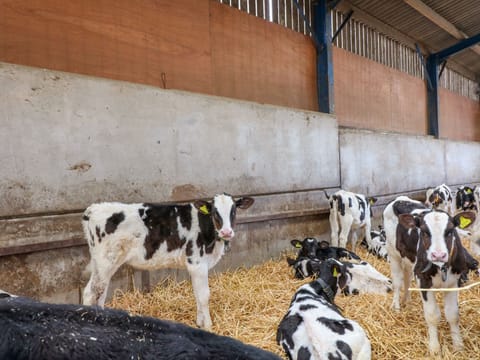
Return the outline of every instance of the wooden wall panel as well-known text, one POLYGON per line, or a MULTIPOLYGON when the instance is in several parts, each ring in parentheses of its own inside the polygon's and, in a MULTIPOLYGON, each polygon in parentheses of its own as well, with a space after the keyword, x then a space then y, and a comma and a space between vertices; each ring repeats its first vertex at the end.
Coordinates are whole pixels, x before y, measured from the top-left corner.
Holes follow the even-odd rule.
POLYGON ((425 134, 427 125, 425 104, 426 94, 423 81, 419 79, 370 60, 338 48, 334 48, 334 83, 335 109, 339 125, 361 128, 397 131, 412 134, 425 134))
MULTIPOLYGON (((310 110, 317 110, 315 50, 311 40, 305 36, 212 0, 142 0, 134 2, 126 0, 84 0, 80 1, 44 0, 19 1, 0 0, 0 61, 46 68, 221 96, 310 110)), ((335 106, 339 125, 371 129, 390 130, 413 134, 426 134, 427 126, 425 83, 421 80, 338 48, 334 48, 335 106)), ((480 109, 479 103, 442 90, 440 101, 441 137, 467 140, 480 139, 478 122, 480 109), (458 118, 459 111, 463 111, 462 120, 458 118)))
POLYGON ((439 94, 439 129, 440 137, 455 140, 480 141, 480 103, 471 99, 459 95, 445 89, 440 89, 439 94))
POLYGON ((22 1, 2 0, 0 15, 0 61, 33 66, 142 83, 163 87, 208 93, 212 91, 211 74, 209 24, 209 2, 190 0, 145 0, 132 2, 128 0, 90 0, 74 1, 52 0, 22 1), (166 85, 162 79, 162 73, 165 73, 166 85))
POLYGON ((315 50, 310 39, 302 34, 291 31, 280 25, 271 23, 212 1, 211 6, 212 27, 211 32, 212 54, 212 68, 215 87, 214 92, 218 95, 284 106, 288 106, 311 110, 318 110, 315 81, 316 67, 315 50))

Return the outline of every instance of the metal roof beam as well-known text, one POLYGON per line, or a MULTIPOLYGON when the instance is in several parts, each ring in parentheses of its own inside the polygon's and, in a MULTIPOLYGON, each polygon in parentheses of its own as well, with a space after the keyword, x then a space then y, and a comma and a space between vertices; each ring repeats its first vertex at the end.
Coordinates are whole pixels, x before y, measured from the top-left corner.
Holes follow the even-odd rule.
MULTIPOLYGON (((456 38, 461 40, 470 37, 461 31, 454 25, 421 1, 419 0, 402 0, 409 5, 421 14, 448 33, 456 38)), ((480 46, 475 46, 470 49, 472 50, 480 56, 480 46)))
MULTIPOLYGON (((429 47, 425 44, 418 41, 401 32, 389 25, 370 15, 359 8, 353 5, 347 0, 342 0, 335 8, 345 14, 352 10, 354 11, 353 19, 354 18, 366 24, 377 31, 388 35, 415 50, 415 44, 418 43, 423 53, 432 53, 441 50, 441 49, 429 47)), ((454 59, 449 62, 449 68, 471 79, 475 79, 476 74, 464 66, 456 63, 454 59)))
POLYGON ((473 36, 469 38, 463 40, 459 42, 452 46, 437 52, 431 55, 438 57, 438 62, 440 62, 453 55, 480 42, 480 33, 478 34, 473 36))
POLYGON ((317 49, 317 84, 319 111, 326 113, 334 113, 334 97, 333 74, 332 46, 331 27, 331 20, 330 11, 328 7, 328 0, 319 0, 313 3, 313 24, 314 32, 317 34, 320 45, 317 49))

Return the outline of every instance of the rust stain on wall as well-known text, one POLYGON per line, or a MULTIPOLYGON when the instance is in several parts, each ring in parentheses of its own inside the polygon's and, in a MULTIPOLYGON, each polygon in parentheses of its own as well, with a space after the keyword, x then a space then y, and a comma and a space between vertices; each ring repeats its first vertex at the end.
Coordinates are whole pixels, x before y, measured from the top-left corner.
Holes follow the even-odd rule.
POLYGON ((204 192, 202 190, 191 184, 183 184, 185 185, 181 185, 177 186, 172 190, 171 195, 172 200, 176 201, 180 201, 190 199, 197 198, 205 196, 204 192))

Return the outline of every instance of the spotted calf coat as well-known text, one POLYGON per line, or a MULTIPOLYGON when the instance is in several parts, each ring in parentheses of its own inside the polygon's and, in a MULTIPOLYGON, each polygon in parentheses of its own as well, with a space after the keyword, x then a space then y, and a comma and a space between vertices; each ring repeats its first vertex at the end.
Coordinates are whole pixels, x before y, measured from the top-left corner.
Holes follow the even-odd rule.
MULTIPOLYGON (((347 285, 343 287, 341 291, 345 295, 353 295, 369 293, 378 294, 386 294, 392 291, 391 280, 373 267, 372 265, 365 261, 356 262, 340 261, 345 267, 345 276, 349 279, 347 285)), ((322 262, 321 260, 304 258, 293 259, 287 258, 287 262, 294 270, 295 278, 302 279, 309 277, 318 277, 322 262)))
POLYGON ((455 213, 462 211, 469 210, 478 210, 477 208, 475 196, 475 189, 471 187, 467 186, 459 186, 457 190, 455 197, 455 213))
POLYGON ((442 184, 434 188, 429 188, 426 193, 426 199, 425 204, 428 208, 432 208, 438 210, 442 210, 446 211, 450 215, 454 215, 454 210, 453 195, 451 190, 446 184, 442 184))
POLYGON ((369 248, 365 238, 362 242, 361 245, 366 248, 368 252, 376 256, 381 259, 388 260, 388 256, 386 248, 386 243, 385 232, 383 228, 379 225, 379 230, 373 230, 370 232, 371 240, 371 244, 369 248))
POLYGON ((345 272, 345 266, 333 258, 320 263, 317 280, 300 287, 294 295, 289 308, 279 325, 277 331, 277 342, 284 350, 288 358, 292 360, 349 359, 371 359, 371 345, 365 331, 356 321, 345 318, 338 307, 334 303, 334 298, 338 288, 345 287, 349 280, 345 272))
MULTIPOLYGON (((463 212, 452 217, 444 211, 425 209, 421 203, 403 196, 396 199, 385 208, 384 215, 384 223, 387 239, 387 248, 390 259, 394 291, 394 300, 393 305, 395 309, 400 310, 400 291, 402 284, 407 295, 412 273, 415 275, 418 287, 425 289, 436 288, 451 288, 460 286, 462 274, 468 271, 466 252, 456 231, 457 226, 474 221, 476 215, 472 212, 463 212)), ((439 308, 433 292, 423 291, 421 294, 425 318, 428 328, 430 353, 435 354, 440 353, 440 344, 438 338, 438 325, 441 317, 439 308)), ((450 327, 454 349, 459 350, 463 348, 463 341, 460 333, 458 307, 458 291, 444 292, 445 315, 450 327)), ((404 301, 408 301, 408 296, 404 294, 404 301)))
POLYGON ((87 208, 83 217, 83 229, 88 242, 91 258, 89 267, 91 272, 90 280, 84 290, 83 301, 86 305, 104 305, 108 286, 111 278, 121 265, 128 264, 137 269, 150 270, 164 268, 186 268, 190 274, 197 306, 197 326, 211 328, 211 321, 208 305, 209 297, 208 272, 223 256, 226 247, 234 236, 234 229, 237 208, 246 209, 255 201, 247 196, 235 201, 230 195, 222 194, 215 196, 211 202, 199 201, 189 204, 155 204, 151 203, 135 204, 125 204, 116 202, 94 204, 87 208))
POLYGON ((371 197, 367 198, 365 195, 353 193, 344 190, 340 190, 330 196, 325 192, 326 197, 329 201, 330 207, 330 214, 329 218, 331 230, 331 242, 332 246, 338 246, 346 248, 348 239, 351 238, 352 250, 355 251, 359 234, 360 232, 360 239, 365 237, 369 248, 371 244, 370 232, 371 230, 371 220, 372 214, 371 209, 371 205, 376 202, 376 198, 371 197))
POLYGON ((331 246, 327 241, 323 240, 320 241, 315 238, 308 237, 301 241, 297 239, 290 240, 293 247, 298 249, 297 259, 302 258, 308 258, 312 259, 325 260, 329 258, 333 258, 338 260, 344 258, 348 259, 361 260, 359 256, 353 252, 348 250, 344 248, 331 246))

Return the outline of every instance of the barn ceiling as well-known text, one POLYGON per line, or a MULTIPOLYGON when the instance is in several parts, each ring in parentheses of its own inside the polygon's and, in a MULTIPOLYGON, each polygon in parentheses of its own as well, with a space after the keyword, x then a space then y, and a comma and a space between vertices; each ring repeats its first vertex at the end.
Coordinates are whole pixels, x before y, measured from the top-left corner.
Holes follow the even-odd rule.
MULTIPOLYGON (((343 12, 353 10, 353 17, 362 20, 362 18, 370 24, 372 20, 378 21, 378 28, 382 23, 386 25, 383 29, 378 29, 388 34, 389 29, 404 38, 396 40, 412 43, 418 43, 425 54, 437 52, 454 45, 466 38, 480 34, 480 0, 343 0, 336 7, 343 12)), ((449 66, 453 65, 454 68, 473 80, 480 81, 480 43, 451 56, 448 60, 449 66)))

